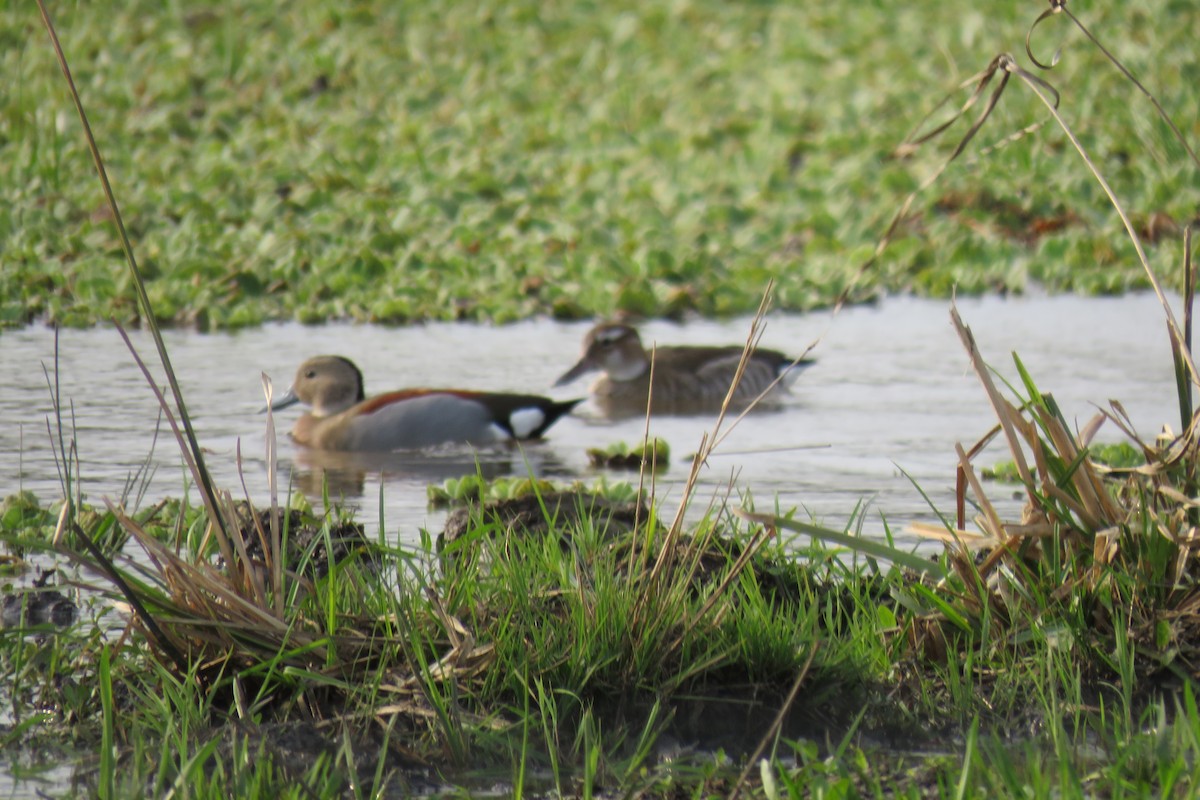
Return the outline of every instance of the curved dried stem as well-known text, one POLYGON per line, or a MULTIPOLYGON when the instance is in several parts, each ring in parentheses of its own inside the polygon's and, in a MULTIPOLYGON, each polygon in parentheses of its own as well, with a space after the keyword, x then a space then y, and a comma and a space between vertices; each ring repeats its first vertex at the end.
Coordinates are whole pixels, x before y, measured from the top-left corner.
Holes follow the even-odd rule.
POLYGON ((1200 158, 1196 153, 1153 94, 1149 91, 1113 53, 1107 49, 1091 31, 1068 9, 1066 0, 1050 0, 1050 8, 1045 11, 1034 21, 1026 36, 1026 52, 1031 61, 1040 68, 1046 70, 1052 69, 1060 61, 1061 49, 1057 50, 1048 64, 1043 63, 1034 56, 1031 46, 1031 38, 1034 30, 1043 20, 1061 13, 1073 22, 1079 29, 1124 76, 1143 94, 1150 100, 1159 115, 1172 131, 1175 137, 1188 154, 1196 168, 1200 170, 1200 158))
MULTIPOLYGON (((954 92, 975 85, 971 95, 953 115, 930 131, 919 135, 914 132, 892 154, 898 157, 907 156, 921 145, 937 137, 970 111, 984 96, 988 87, 996 77, 1000 77, 1000 83, 993 88, 971 126, 959 141, 952 153, 908 195, 894 215, 871 255, 859 268, 835 302, 834 313, 840 311, 861 278, 878 260, 891 241, 910 209, 917 196, 938 180, 950 165, 959 157, 983 126, 997 105, 1009 80, 1009 73, 1003 66, 1013 60, 1010 55, 1003 53, 993 59, 985 69, 962 82, 954 92)), ((917 129, 924 125, 937 110, 949 102, 952 93, 936 104, 932 111, 923 118, 917 129)), ((1043 81, 1044 86, 1055 94, 1057 103, 1057 92, 1043 81)), ((1015 135, 1022 135, 1027 131, 1022 131, 1015 135)))
POLYGON ((1065 5, 1065 0, 1050 0, 1051 7, 1042 13, 1032 24, 1027 32, 1025 40, 1025 47, 1028 58, 1038 67, 1045 70, 1051 69, 1059 63, 1062 51, 1059 47, 1048 63, 1044 63, 1035 56, 1032 49, 1031 40, 1034 31, 1042 21, 1062 11, 1065 5))
POLYGON ((1053 103, 1042 90, 1050 87, 1046 82, 1020 67, 1009 57, 1003 68, 1023 81, 1046 106, 1048 110, 1070 141, 1103 190, 1122 221, 1147 276, 1164 310, 1173 347, 1182 352, 1182 357, 1192 381, 1200 386, 1200 376, 1191 353, 1187 351, 1185 338, 1168 301, 1161 283, 1151 267, 1135 227, 1116 195, 1075 134, 1058 111, 1058 96, 1056 92, 1053 103))

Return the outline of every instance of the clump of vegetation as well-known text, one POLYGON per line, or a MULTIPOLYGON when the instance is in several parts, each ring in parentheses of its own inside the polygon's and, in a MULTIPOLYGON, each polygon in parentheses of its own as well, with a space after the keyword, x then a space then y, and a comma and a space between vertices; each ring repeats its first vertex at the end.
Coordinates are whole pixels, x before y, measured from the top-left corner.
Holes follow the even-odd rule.
POLYGON ((1117 403, 1074 433, 1050 394, 1042 393, 1017 359, 1026 395, 1008 403, 992 382, 968 328, 955 316, 955 321, 1000 420, 1027 503, 1020 521, 1004 521, 992 506, 966 451, 958 448, 963 485, 973 495, 981 534, 966 532, 961 504, 957 525, 922 532, 950 543, 950 572, 933 599, 922 600, 917 625, 910 631, 916 651, 940 660, 955 652, 982 650, 991 659, 1014 660, 1008 675, 997 673, 993 680, 1014 682, 1006 688, 1015 700, 1023 671, 1016 666, 1036 652, 1046 659, 1052 649, 1055 670, 1070 664, 1078 684, 1091 694, 1114 685, 1128 719, 1139 704, 1177 680, 1190 681, 1200 667, 1200 625, 1187 621, 1200 587, 1200 571, 1188 544, 1193 524, 1185 498, 1195 489, 1196 469, 1194 432, 1146 443, 1138 439, 1117 403), (1094 456, 1091 439, 1104 423, 1116 424, 1131 441, 1121 448, 1098 448, 1133 465, 1122 467, 1107 466, 1094 456))
POLYGON ((585 491, 618 502, 630 502, 636 498, 637 490, 627 482, 610 482, 602 478, 586 484, 578 481, 563 483, 540 479, 503 476, 489 480, 481 475, 468 475, 460 478, 449 478, 439 485, 429 485, 426 490, 429 505, 433 508, 440 508, 493 501, 512 500, 549 493, 585 491))
MULTIPOLYGON (((585 522, 549 519, 551 537, 474 525, 455 541, 455 569, 442 573, 414 553, 387 547, 344 548, 319 571, 306 566, 321 550, 285 546, 310 520, 300 513, 257 513, 223 504, 233 516, 221 523, 203 517, 201 539, 164 544, 118 507, 110 510, 144 554, 137 569, 117 567, 86 549, 64 551, 72 560, 109 580, 87 588, 123 606, 137 637, 116 645, 91 646, 91 659, 100 654, 101 673, 91 679, 97 691, 114 693, 100 717, 131 748, 113 785, 119 793, 160 792, 180 781, 195 782, 218 756, 225 735, 197 740, 189 733, 235 717, 244 730, 336 711, 348 737, 370 739, 354 719, 381 721, 389 731, 378 757, 399 771, 390 749, 400 742, 409 753, 445 766, 506 764, 514 746, 549 754, 559 790, 611 781, 650 785, 666 779, 648 749, 606 764, 600 772, 578 771, 590 747, 616 747, 604 736, 582 749, 572 733, 604 724, 600 705, 613 694, 668 710, 673 697, 704 691, 705 685, 750 686, 781 696, 798 669, 824 684, 862 691, 863 654, 832 648, 817 653, 816 642, 853 636, 854 619, 873 626, 868 615, 817 613, 836 596, 839 603, 878 602, 869 586, 827 562, 815 571, 794 559, 762 529, 719 531, 709 523, 686 538, 658 526, 650 515, 615 537, 585 522)), ((347 763, 339 758, 320 779, 327 784, 347 779, 347 763)), ((341 523, 326 519, 311 542, 333 542, 341 523)), ((378 788, 406 779, 404 772, 374 775, 378 788)), ((281 763, 279 747, 263 741, 265 763, 281 763)), ((42 694, 39 701, 67 710, 64 697, 42 694)), ((849 715, 849 706, 829 699, 829 714, 849 715)))
POLYGON ((654 437, 629 445, 623 442, 616 442, 604 448, 590 448, 586 451, 589 462, 593 467, 611 469, 632 470, 639 471, 645 469, 653 471, 668 468, 670 459, 670 447, 666 440, 658 437, 654 437))
POLYGON ((428 485, 427 490, 427 497, 430 507, 436 508, 472 502, 517 498, 540 492, 554 491, 555 487, 550 481, 528 478, 518 478, 503 476, 490 480, 480 475, 467 475, 460 478, 449 478, 440 485, 428 485))

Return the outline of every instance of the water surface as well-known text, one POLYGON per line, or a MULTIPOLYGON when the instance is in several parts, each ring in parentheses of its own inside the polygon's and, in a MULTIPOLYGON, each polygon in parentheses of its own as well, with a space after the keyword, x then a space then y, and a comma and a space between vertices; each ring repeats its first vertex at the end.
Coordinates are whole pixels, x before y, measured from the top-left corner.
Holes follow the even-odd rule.
MULTIPOLYGON (((762 344, 797 354, 813 343, 818 364, 802 373, 782 411, 749 416, 733 429, 704 471, 701 499, 750 492, 759 508, 797 509, 802 517, 841 527, 860 503, 866 503, 865 533, 882 536, 884 516, 893 529, 936 518, 905 472, 947 513, 954 508, 955 442, 971 446, 995 421, 949 318, 949 302, 899 297, 839 313, 772 314, 762 344)), ((268 496, 261 373, 266 372, 282 392, 302 359, 325 352, 347 355, 363 368, 369 393, 420 385, 537 392, 565 398, 584 392, 585 383, 554 390, 550 385, 576 358, 587 324, 535 320, 512 325, 434 324, 404 328, 343 324, 309 327, 289 323, 233 333, 167 332, 167 344, 210 468, 221 486, 262 503, 268 496)), ((54 426, 47 380, 57 381, 77 446, 84 491, 91 503, 124 495, 130 477, 149 456, 154 469, 146 500, 182 494, 189 479, 167 429, 154 442, 157 402, 115 329, 69 330, 60 333, 57 376, 54 332, 43 326, 0 333, 0 361, 8 378, 0 388, 0 494, 28 488, 45 501, 62 495, 48 425, 54 426)), ((1010 353, 1016 350, 1043 390, 1053 392, 1065 414, 1082 425, 1111 397, 1121 401, 1146 439, 1166 423, 1179 427, 1163 312, 1152 294, 1115 298, 1060 296, 964 299, 957 304, 985 356, 1010 382, 1017 379, 1010 353)), ((295 484, 319 501, 322 481, 356 507, 371 531, 382 514, 388 537, 402 543, 416 542, 421 527, 439 532, 444 513, 426 507, 426 484, 480 469, 489 476, 507 474, 590 480, 600 474, 588 467, 584 449, 640 438, 645 420, 610 423, 588 417, 586 406, 551 429, 548 441, 526 447, 382 457, 323 470, 284 435, 300 411, 278 413, 281 486, 295 484)), ((712 419, 663 417, 652 420, 649 431, 671 443, 673 463, 656 481, 657 498, 673 513, 689 461, 712 419)), ((749 330, 748 317, 725 321, 651 322, 641 328, 646 343, 741 343, 749 330)), ((133 331, 135 347, 161 376, 150 336, 133 331)), ((1020 512, 1010 490, 996 490, 1008 514, 1020 512)), ((1006 456, 995 446, 976 463, 990 464, 1006 456)), ((1110 424, 1099 439, 1120 440, 1110 424)), ((608 472, 610 479, 636 480, 636 476, 608 472)))

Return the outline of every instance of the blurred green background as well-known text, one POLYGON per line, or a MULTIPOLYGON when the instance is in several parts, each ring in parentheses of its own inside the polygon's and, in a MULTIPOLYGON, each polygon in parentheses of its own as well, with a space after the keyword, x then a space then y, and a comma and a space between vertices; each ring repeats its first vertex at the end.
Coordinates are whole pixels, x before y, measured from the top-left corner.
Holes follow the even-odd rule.
MULTIPOLYGON (((769 278, 777 280, 775 306, 799 311, 828 304, 848 288, 907 194, 943 162, 967 127, 962 123, 906 160, 890 154, 941 98, 1005 50, 1030 70, 1023 39, 1045 3, 883 2, 852 4, 702 0, 358 2, 235 2, 208 5, 140 1, 53 4, 51 10, 104 157, 157 313, 164 322, 208 329, 282 320, 354 319, 398 324, 427 318, 509 320, 531 316, 730 314, 753 311, 769 278)), ((1034 95, 1014 79, 991 122, 937 183, 919 196, 893 243, 849 293, 854 301, 898 291, 938 294, 1025 290, 1120 291, 1147 283, 1132 246, 1097 183, 1034 95), (1047 125, 996 150, 984 148, 1041 119, 1047 125)), ((0 12, 0 325, 48 321, 71 325, 137 318, 130 281, 84 138, 35 4, 5 0, 0 12)), ((1044 61, 1062 47, 1062 63, 1042 75, 1062 92, 1062 112, 1141 229, 1154 266, 1172 286, 1181 283, 1181 228, 1200 208, 1197 170, 1150 105, 1061 15, 1036 28, 1033 47, 1044 61)), ((1197 4, 1177 1, 1070 7, 1145 82, 1194 145, 1200 136, 1197 4)))

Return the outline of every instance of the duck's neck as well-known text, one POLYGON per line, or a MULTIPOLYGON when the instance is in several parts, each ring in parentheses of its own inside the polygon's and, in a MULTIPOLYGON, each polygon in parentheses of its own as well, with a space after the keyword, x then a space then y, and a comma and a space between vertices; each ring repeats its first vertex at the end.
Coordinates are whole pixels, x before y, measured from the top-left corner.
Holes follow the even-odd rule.
POLYGON ((296 422, 291 431, 291 436, 296 443, 303 445, 310 445, 313 439, 314 429, 318 420, 312 413, 304 413, 296 422))
POLYGON ((650 356, 644 352, 640 358, 633 358, 620 365, 607 369, 606 373, 610 380, 621 382, 627 382, 636 380, 647 374, 650 368, 650 356))

